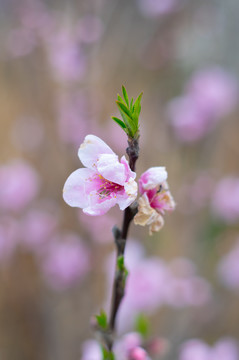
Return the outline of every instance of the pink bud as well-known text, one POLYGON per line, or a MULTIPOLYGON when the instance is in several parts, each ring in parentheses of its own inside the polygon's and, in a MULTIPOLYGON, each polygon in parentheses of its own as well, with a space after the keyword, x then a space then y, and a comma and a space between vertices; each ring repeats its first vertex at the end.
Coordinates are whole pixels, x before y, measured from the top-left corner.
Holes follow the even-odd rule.
POLYGON ((129 358, 129 360, 147 360, 148 356, 147 358, 147 354, 146 352, 143 348, 139 347, 135 347, 130 353, 129 358))

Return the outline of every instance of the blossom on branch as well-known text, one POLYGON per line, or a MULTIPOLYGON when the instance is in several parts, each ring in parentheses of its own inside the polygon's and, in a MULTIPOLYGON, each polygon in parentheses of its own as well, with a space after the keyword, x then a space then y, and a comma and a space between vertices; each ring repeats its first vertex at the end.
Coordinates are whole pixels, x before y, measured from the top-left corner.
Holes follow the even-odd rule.
POLYGON ((78 169, 71 174, 66 181, 63 191, 63 198, 70 206, 82 208, 84 213, 91 215, 103 215, 112 207, 117 203, 122 211, 129 206, 135 199, 137 195, 137 184, 134 180, 136 176, 135 172, 131 171, 128 162, 124 156, 119 161, 118 157, 104 141, 93 135, 87 135, 77 154, 85 168, 78 169))
POLYGON ((158 231, 162 228, 164 224, 164 220, 162 215, 164 215, 165 211, 173 211, 175 207, 175 203, 173 198, 168 188, 168 185, 166 181, 167 177, 167 172, 165 167, 152 167, 142 174, 139 180, 139 189, 142 196, 139 198, 138 205, 138 212, 134 218, 134 223, 137 225, 143 225, 141 226, 150 225, 149 229, 150 235, 154 232, 158 231))

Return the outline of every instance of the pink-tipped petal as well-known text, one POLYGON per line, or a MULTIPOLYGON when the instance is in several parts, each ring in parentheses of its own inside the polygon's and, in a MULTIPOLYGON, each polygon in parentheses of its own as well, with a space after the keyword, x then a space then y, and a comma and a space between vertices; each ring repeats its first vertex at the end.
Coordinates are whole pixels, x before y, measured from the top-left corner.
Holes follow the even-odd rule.
POLYGON ((129 166, 129 164, 125 157, 126 156, 122 156, 120 162, 125 166, 126 178, 127 178, 126 181, 130 180, 128 179, 131 178, 135 179, 136 177, 136 173, 132 171, 131 170, 129 166))
POLYGON ((83 168, 75 171, 69 176, 65 183, 63 190, 63 197, 66 203, 72 207, 76 207, 83 208, 88 206, 89 200, 88 201, 89 189, 87 189, 91 186, 91 182, 87 180, 96 174, 95 173, 94 171, 90 169, 83 168))
POLYGON ((99 196, 96 194, 91 194, 90 198, 89 196, 90 201, 88 206, 83 209, 83 212, 88 215, 95 216, 102 215, 104 214, 112 207, 117 203, 117 201, 115 197, 109 197, 102 201, 99 201, 99 196))
POLYGON ((167 172, 165 168, 166 167, 152 167, 142 174, 139 180, 139 184, 140 192, 143 193, 144 193, 144 191, 156 188, 156 187, 164 182, 167 178, 167 172))
POLYGON ((124 185, 124 184, 126 180, 126 176, 124 166, 123 164, 119 163, 118 158, 118 156, 114 154, 102 154, 104 155, 100 155, 99 159, 97 162, 97 169, 99 173, 100 174, 106 179, 120 185, 124 185))
POLYGON ((92 135, 87 135, 84 141, 81 145, 78 151, 78 156, 84 166, 91 169, 95 169, 95 167, 100 155, 105 154, 114 154, 114 153, 108 145, 102 140, 96 136, 92 135))

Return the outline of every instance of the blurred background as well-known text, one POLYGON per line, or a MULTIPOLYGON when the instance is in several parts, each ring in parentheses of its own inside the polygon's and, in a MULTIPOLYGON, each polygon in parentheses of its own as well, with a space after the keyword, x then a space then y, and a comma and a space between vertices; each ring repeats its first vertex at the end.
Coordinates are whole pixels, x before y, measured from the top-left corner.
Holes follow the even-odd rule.
POLYGON ((93 337, 89 319, 103 307, 109 309, 110 286, 112 282, 114 247, 111 231, 114 224, 121 225, 122 212, 116 207, 101 217, 88 217, 80 210, 67 206, 62 199, 62 187, 70 173, 82 166, 77 156, 77 150, 87 134, 99 136, 119 155, 124 155, 127 142, 125 134, 111 119, 111 115, 118 116, 115 100, 124 83, 130 97, 136 97, 143 90, 141 118, 140 157, 137 163, 137 175, 154 166, 166 166, 169 174, 168 181, 177 206, 176 211, 165 218, 165 226, 159 233, 150 237, 146 228, 131 226, 127 252, 127 264, 132 275, 131 293, 127 294, 118 317, 118 334, 135 330, 143 313, 149 320, 148 339, 155 338, 168 346, 151 347, 151 358, 194 360, 197 354, 206 354, 196 359, 238 360, 239 240, 239 148, 238 143, 239 53, 238 30, 239 2, 235 0, 67 0, 0 0, 0 267, 0 358, 4 360, 63 360, 96 359, 87 355, 85 341, 93 337))

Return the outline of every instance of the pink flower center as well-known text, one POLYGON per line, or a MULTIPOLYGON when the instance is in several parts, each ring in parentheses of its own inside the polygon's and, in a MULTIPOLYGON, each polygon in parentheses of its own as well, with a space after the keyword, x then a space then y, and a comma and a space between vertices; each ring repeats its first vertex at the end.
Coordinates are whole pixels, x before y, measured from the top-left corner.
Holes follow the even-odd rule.
POLYGON ((163 189, 161 184, 158 188, 151 190, 148 191, 148 196, 150 204, 151 207, 159 211, 160 211, 167 208, 167 204, 169 200, 167 192, 167 189, 163 189))
POLYGON ((106 179, 101 175, 100 174, 96 174, 95 176, 90 179, 90 181, 94 181, 94 185, 96 185, 96 190, 99 196, 100 200, 102 200, 109 196, 111 197, 115 197, 116 199, 116 194, 121 191, 125 189, 124 188, 123 186, 113 182, 106 179))

